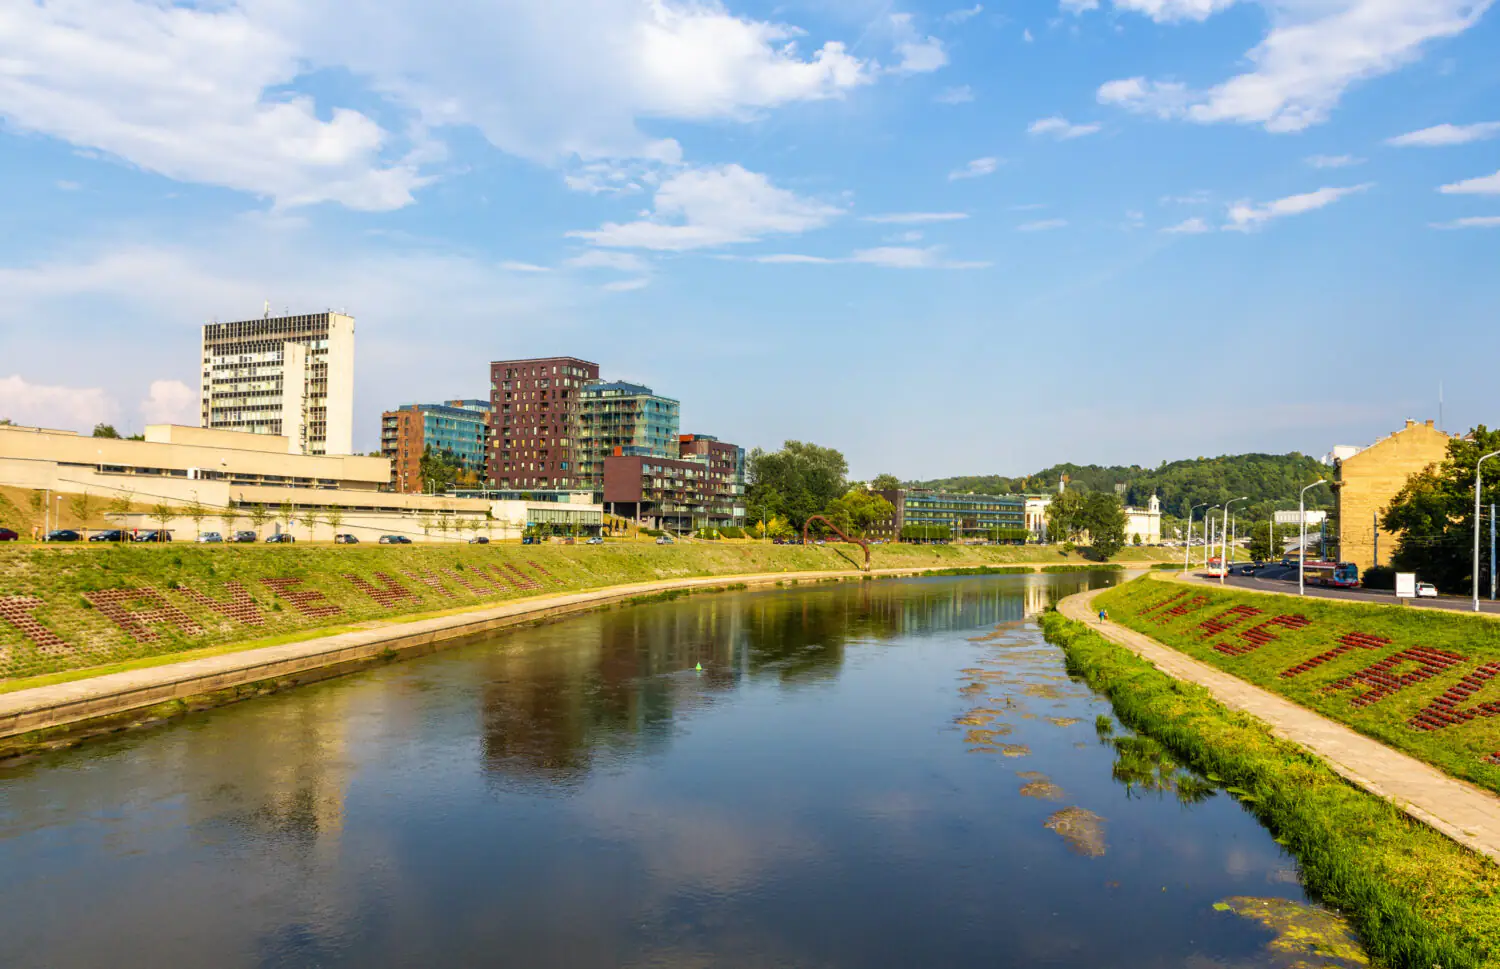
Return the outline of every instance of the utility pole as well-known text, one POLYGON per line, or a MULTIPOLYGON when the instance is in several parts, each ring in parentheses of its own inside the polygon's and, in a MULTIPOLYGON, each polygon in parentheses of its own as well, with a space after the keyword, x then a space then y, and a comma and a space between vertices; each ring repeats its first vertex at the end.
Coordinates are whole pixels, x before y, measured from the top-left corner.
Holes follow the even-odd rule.
POLYGON ((1490 509, 1490 600, 1495 602, 1497 593, 1496 558, 1496 504, 1491 502, 1490 509))
POLYGON ((1372 524, 1374 539, 1373 566, 1379 567, 1379 540, 1380 534, 1378 520, 1378 512, 1372 511, 1372 524))

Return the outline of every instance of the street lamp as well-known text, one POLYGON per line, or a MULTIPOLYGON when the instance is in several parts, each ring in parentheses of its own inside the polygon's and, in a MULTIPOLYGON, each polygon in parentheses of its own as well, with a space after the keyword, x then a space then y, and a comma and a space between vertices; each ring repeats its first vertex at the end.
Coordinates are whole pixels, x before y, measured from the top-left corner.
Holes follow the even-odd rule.
POLYGON ((1299 494, 1299 526, 1300 530, 1298 580, 1299 584, 1299 596, 1305 595, 1305 579, 1306 539, 1307 535, 1305 511, 1305 495, 1308 490, 1319 485, 1326 483, 1325 479, 1320 479, 1302 488, 1299 494))
POLYGON ((1480 610, 1479 597, 1480 530, 1480 501, 1482 477, 1482 465, 1484 461, 1500 455, 1500 450, 1481 456, 1476 465, 1475 498, 1474 545, 1472 574, 1473 590, 1473 608, 1476 613, 1480 610))
POLYGON ((1194 511, 1200 507, 1204 507, 1208 503, 1199 503, 1190 507, 1187 531, 1185 540, 1184 565, 1184 573, 1190 570, 1190 553, 1192 533, 1193 515, 1194 511))
POLYGON ((1223 586, 1228 570, 1228 549, 1229 537, 1227 525, 1230 507, 1235 501, 1249 501, 1248 496, 1228 500, 1224 506, 1224 516, 1225 527, 1222 534, 1222 548, 1220 581, 1223 586))
POLYGON ((1212 543, 1212 514, 1213 510, 1220 508, 1220 505, 1214 504, 1205 510, 1205 535, 1204 568, 1207 569, 1209 556, 1209 547, 1212 543))

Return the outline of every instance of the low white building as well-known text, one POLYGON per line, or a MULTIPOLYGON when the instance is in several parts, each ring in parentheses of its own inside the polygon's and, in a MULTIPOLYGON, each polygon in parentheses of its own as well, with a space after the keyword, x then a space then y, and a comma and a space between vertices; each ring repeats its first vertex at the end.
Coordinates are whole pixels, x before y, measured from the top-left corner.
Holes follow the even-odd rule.
POLYGON ((1145 510, 1127 506, 1123 509, 1126 518, 1125 539, 1130 544, 1156 545, 1161 543, 1161 511, 1159 497, 1153 493, 1145 510))

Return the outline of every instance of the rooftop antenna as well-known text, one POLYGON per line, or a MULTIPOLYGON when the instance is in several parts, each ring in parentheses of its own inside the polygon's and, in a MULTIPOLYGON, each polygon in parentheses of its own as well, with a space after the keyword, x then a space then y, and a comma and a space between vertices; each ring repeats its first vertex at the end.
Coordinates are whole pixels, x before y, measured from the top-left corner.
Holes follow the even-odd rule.
POLYGON ((270 309, 269 301, 268 299, 264 301, 263 314, 263 319, 269 319, 270 309))

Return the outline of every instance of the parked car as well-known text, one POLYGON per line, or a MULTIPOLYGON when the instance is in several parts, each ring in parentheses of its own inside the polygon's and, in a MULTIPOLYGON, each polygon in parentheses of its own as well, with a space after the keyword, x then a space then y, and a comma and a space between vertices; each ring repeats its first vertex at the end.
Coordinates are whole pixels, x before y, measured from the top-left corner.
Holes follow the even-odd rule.
POLYGON ((8 528, 0 528, 0 541, 18 541, 19 537, 17 532, 8 528))
POLYGON ((604 542, 602 538, 603 537, 596 536, 588 538, 585 544, 592 545, 602 545, 604 542))
POLYGON ((77 542, 82 540, 82 536, 76 531, 68 529, 58 529, 47 533, 44 539, 47 542, 77 542))
POLYGON ((290 544, 295 542, 295 538, 289 533, 276 533, 269 536, 265 540, 266 543, 282 544, 290 544))
POLYGON ((1433 584, 1424 582, 1418 582, 1416 586, 1416 597, 1427 597, 1436 598, 1439 592, 1433 584))
POLYGON ((491 542, 487 536, 474 536, 469 539, 469 544, 487 545, 491 542))
POLYGON ((334 544, 358 544, 360 539, 348 533, 339 533, 334 536, 334 544))
POLYGON ((154 542, 158 543, 171 542, 173 539, 170 531, 162 530, 149 530, 137 533, 133 540, 136 542, 154 542))
POLYGON ((394 545, 399 544, 412 544, 411 539, 403 535, 387 534, 380 537, 378 541, 379 544, 390 544, 394 545))
POLYGON ((198 535, 196 541, 199 543, 222 543, 223 539, 221 534, 217 532, 205 532, 198 535))
POLYGON ((258 539, 257 533, 249 530, 242 530, 234 533, 232 540, 235 543, 256 543, 258 539))
POLYGON ((122 530, 114 529, 97 532, 89 537, 89 542, 120 542, 127 541, 129 537, 127 533, 122 530))
POLYGON ((674 540, 668 536, 664 535, 656 538, 656 544, 661 545, 674 544, 674 540))
POLYGON ((527 536, 522 539, 522 545, 536 544, 539 542, 535 537, 527 536))

